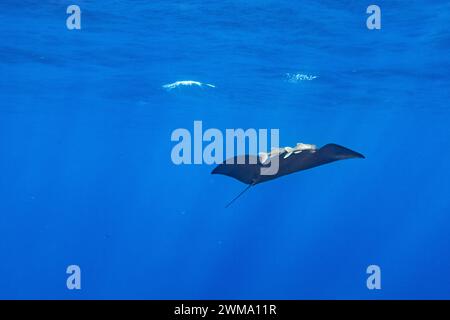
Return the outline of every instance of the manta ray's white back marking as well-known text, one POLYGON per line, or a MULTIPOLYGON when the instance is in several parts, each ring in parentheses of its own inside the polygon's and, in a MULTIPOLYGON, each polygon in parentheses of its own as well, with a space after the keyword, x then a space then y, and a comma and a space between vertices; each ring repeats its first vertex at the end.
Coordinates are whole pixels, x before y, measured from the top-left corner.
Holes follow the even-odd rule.
POLYGON ((294 147, 287 147, 284 149, 288 152, 287 153, 284 157, 285 159, 289 157, 292 153, 297 154, 302 152, 305 151, 315 152, 317 148, 316 145, 311 144, 297 143, 298 144, 294 147))
POLYGON ((258 154, 260 162, 264 164, 268 163, 269 160, 274 157, 283 155, 284 160, 293 154, 297 154, 300 153, 304 151, 315 152, 317 149, 316 145, 310 144, 300 143, 296 143, 298 144, 294 147, 290 147, 274 148, 270 153, 262 152, 258 154))
POLYGON ((177 88, 181 86, 193 86, 202 87, 206 86, 208 87, 215 88, 215 85, 211 84, 203 83, 197 81, 189 80, 185 80, 181 81, 177 81, 173 83, 163 85, 162 87, 165 89, 169 91, 173 89, 177 88))

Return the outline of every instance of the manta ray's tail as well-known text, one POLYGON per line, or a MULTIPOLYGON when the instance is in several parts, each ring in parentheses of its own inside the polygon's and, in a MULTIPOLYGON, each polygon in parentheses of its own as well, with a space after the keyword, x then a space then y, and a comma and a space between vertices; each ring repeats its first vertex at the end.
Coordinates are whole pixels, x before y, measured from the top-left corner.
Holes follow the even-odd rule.
POLYGON ((255 184, 252 184, 254 183, 250 184, 242 191, 233 199, 224 207, 227 208, 241 196, 255 184))

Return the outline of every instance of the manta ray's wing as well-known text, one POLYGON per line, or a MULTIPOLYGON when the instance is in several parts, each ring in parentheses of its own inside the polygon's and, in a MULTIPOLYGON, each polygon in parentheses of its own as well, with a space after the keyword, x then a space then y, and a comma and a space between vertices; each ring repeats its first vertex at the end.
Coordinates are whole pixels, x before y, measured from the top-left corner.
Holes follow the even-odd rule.
POLYGON ((247 155, 239 156, 229 159, 224 163, 217 166, 212 172, 212 174, 223 174, 234 178, 246 184, 252 185, 264 182, 299 171, 305 170, 322 165, 336 161, 353 158, 363 158, 365 157, 361 154, 336 144, 328 144, 317 150, 306 150, 296 154, 294 153, 288 157, 277 156, 278 164, 279 168, 277 173, 272 175, 262 175, 260 169, 271 164, 262 164, 256 156, 247 155))
POLYGON ((335 144, 328 144, 319 149, 320 156, 321 158, 330 160, 329 162, 340 160, 355 158, 365 158, 365 156, 360 153, 354 151, 345 147, 335 144))
POLYGON ((241 155, 228 159, 222 164, 218 165, 212 172, 212 174, 222 174, 236 179, 246 184, 252 184, 256 181, 254 181, 260 174, 261 163, 259 161, 258 157, 249 155, 241 155))
POLYGON ((305 170, 336 161, 354 158, 363 158, 365 157, 361 154, 336 144, 328 144, 317 150, 306 150, 296 154, 295 153, 288 157, 279 157, 279 169, 276 175, 270 176, 262 176, 258 178, 258 183, 266 181, 299 171, 305 170))
POLYGON ((286 175, 299 171, 307 170, 316 167, 336 161, 354 158, 365 158, 362 154, 336 144, 330 143, 317 150, 306 150, 296 154, 294 152, 289 158, 279 157, 279 168, 277 174, 271 176, 269 175, 262 175, 257 179, 257 183, 268 181, 286 175))

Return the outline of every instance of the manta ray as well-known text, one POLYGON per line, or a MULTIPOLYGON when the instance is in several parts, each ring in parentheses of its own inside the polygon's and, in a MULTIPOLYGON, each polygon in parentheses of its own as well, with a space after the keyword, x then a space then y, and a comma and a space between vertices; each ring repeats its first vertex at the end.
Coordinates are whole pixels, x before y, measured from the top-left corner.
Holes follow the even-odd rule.
POLYGON ((251 187, 257 184, 269 181, 293 173, 309 169, 336 161, 354 158, 365 158, 365 156, 359 153, 342 146, 331 143, 319 148, 314 145, 299 143, 294 147, 287 147, 274 149, 269 153, 261 153, 257 156, 253 155, 241 155, 228 159, 223 163, 214 168, 211 174, 222 174, 234 178, 243 183, 249 185, 230 202, 225 206, 228 207, 251 187), (273 174, 263 174, 263 169, 269 167, 275 157, 278 162, 278 171, 273 174))

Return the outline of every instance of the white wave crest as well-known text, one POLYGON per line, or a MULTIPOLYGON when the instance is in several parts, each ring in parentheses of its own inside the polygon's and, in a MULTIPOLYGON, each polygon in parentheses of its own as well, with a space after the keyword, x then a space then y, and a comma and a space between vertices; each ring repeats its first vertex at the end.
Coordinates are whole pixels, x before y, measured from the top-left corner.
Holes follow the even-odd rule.
POLYGON ((315 79, 318 78, 317 76, 313 75, 302 74, 298 73, 296 74, 286 73, 286 75, 288 82, 295 83, 299 82, 300 81, 310 81, 315 79))
POLYGON ((188 80, 185 80, 181 81, 177 81, 173 83, 163 85, 162 87, 167 90, 169 91, 173 89, 177 88, 181 86, 187 86, 208 87, 215 88, 216 86, 212 84, 203 83, 196 81, 188 80))

